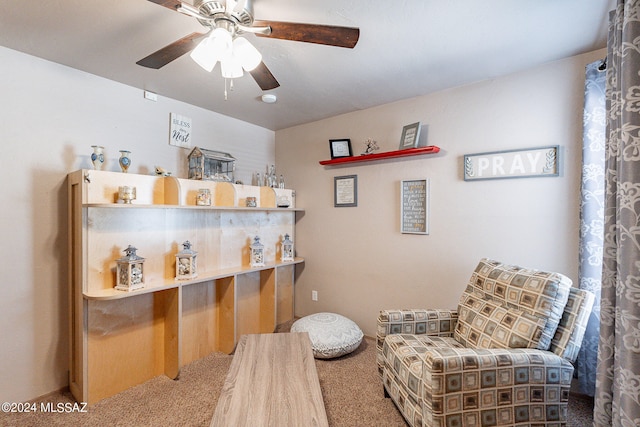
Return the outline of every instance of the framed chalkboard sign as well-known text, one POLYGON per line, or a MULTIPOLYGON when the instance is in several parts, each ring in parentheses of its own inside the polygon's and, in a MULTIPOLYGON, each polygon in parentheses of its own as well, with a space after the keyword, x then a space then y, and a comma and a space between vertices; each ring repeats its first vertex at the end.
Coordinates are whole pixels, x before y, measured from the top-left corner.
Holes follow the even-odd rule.
POLYGON ((419 179, 417 180, 401 180, 401 198, 400 203, 401 208, 400 223, 401 233, 410 234, 429 234, 428 222, 429 200, 429 179, 419 179))
POLYGON ((357 175, 350 175, 348 176, 340 176, 334 177, 334 207, 353 207, 357 206, 357 175))

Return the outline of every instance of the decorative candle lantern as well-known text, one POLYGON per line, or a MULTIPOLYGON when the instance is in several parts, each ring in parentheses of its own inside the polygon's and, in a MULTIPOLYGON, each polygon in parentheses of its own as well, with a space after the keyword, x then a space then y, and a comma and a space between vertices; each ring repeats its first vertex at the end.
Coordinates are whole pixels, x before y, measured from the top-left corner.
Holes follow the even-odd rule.
POLYGON ((126 291, 131 291, 145 287, 144 286, 144 281, 143 266, 145 259, 136 254, 137 248, 130 245, 122 252, 125 252, 125 256, 116 260, 117 264, 117 281, 115 289, 126 291))
POLYGON ((183 243, 183 250, 176 254, 176 279, 180 280, 191 279, 197 277, 197 252, 191 249, 191 244, 188 240, 183 243))
POLYGON ((255 236, 253 244, 250 245, 251 253, 250 252, 251 258, 251 267, 257 267, 265 265, 264 258, 264 245, 260 241, 259 236, 255 236))
POLYGON ((219 181, 234 182, 235 162, 236 159, 228 153, 227 153, 195 147, 188 156, 189 173, 187 177, 190 179, 219 181))
POLYGON ((123 201, 123 203, 127 204, 131 204, 134 199, 135 201, 136 197, 136 187, 134 186, 120 186, 119 189, 119 199, 123 201))
POLYGON ((289 238, 289 234, 285 234, 283 241, 281 243, 281 262, 293 261, 294 257, 293 242, 289 238))

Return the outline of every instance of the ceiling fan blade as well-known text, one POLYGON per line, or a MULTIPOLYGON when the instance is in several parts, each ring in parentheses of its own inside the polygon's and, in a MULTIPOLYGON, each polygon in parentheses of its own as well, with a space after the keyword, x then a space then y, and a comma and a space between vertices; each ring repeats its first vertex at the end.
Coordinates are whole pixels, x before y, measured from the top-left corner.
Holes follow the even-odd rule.
POLYGON ((261 62, 256 68, 249 72, 256 82, 260 87, 264 91, 274 89, 280 86, 280 85, 273 75, 264 63, 265 62, 261 62))
POLYGON ((158 69, 164 66, 194 49, 198 43, 206 34, 196 32, 182 38, 136 62, 139 65, 149 68, 158 69))
POLYGON ((171 9, 175 11, 177 10, 177 8, 181 6, 182 2, 178 0, 147 0, 149 1, 165 7, 171 9))
POLYGON ((268 37, 280 39, 312 43, 348 48, 354 48, 359 38, 359 29, 352 27, 345 27, 325 25, 270 21, 259 21, 257 20, 253 22, 253 26, 260 27, 267 26, 271 27, 271 34, 256 34, 261 37, 268 37))

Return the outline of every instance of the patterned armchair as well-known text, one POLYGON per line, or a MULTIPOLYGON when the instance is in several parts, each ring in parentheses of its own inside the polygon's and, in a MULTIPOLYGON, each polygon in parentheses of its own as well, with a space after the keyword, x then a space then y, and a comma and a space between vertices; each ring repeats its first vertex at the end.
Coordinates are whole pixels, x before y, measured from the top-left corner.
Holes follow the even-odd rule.
POLYGON ((414 427, 535 425, 558 426, 566 424, 568 397, 576 359, 594 298, 591 293, 571 287, 571 280, 564 275, 506 265, 489 259, 482 259, 472 275, 456 310, 384 310, 379 313, 377 332, 377 363, 386 396, 391 397, 409 424, 414 427))

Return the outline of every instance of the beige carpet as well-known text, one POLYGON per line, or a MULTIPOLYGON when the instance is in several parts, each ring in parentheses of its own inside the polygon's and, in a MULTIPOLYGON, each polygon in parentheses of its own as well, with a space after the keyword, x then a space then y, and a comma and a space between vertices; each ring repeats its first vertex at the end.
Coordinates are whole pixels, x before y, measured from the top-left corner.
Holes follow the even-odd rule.
MULTIPOLYGON (((88 408, 88 413, 41 413, 0 414, 0 426, 157 426, 209 426, 232 356, 219 353, 214 353, 182 368, 179 380, 175 381, 165 377, 158 377, 102 401, 88 408)), ((390 399, 384 399, 381 382, 377 375, 375 360, 375 340, 365 339, 359 348, 352 354, 333 360, 317 360, 316 364, 330 426, 406 426, 404 420, 390 399)), ((572 395, 569 407, 569 426, 578 427, 592 425, 592 400, 572 395)), ((74 402, 69 393, 57 393, 46 397, 45 402, 74 402)))

